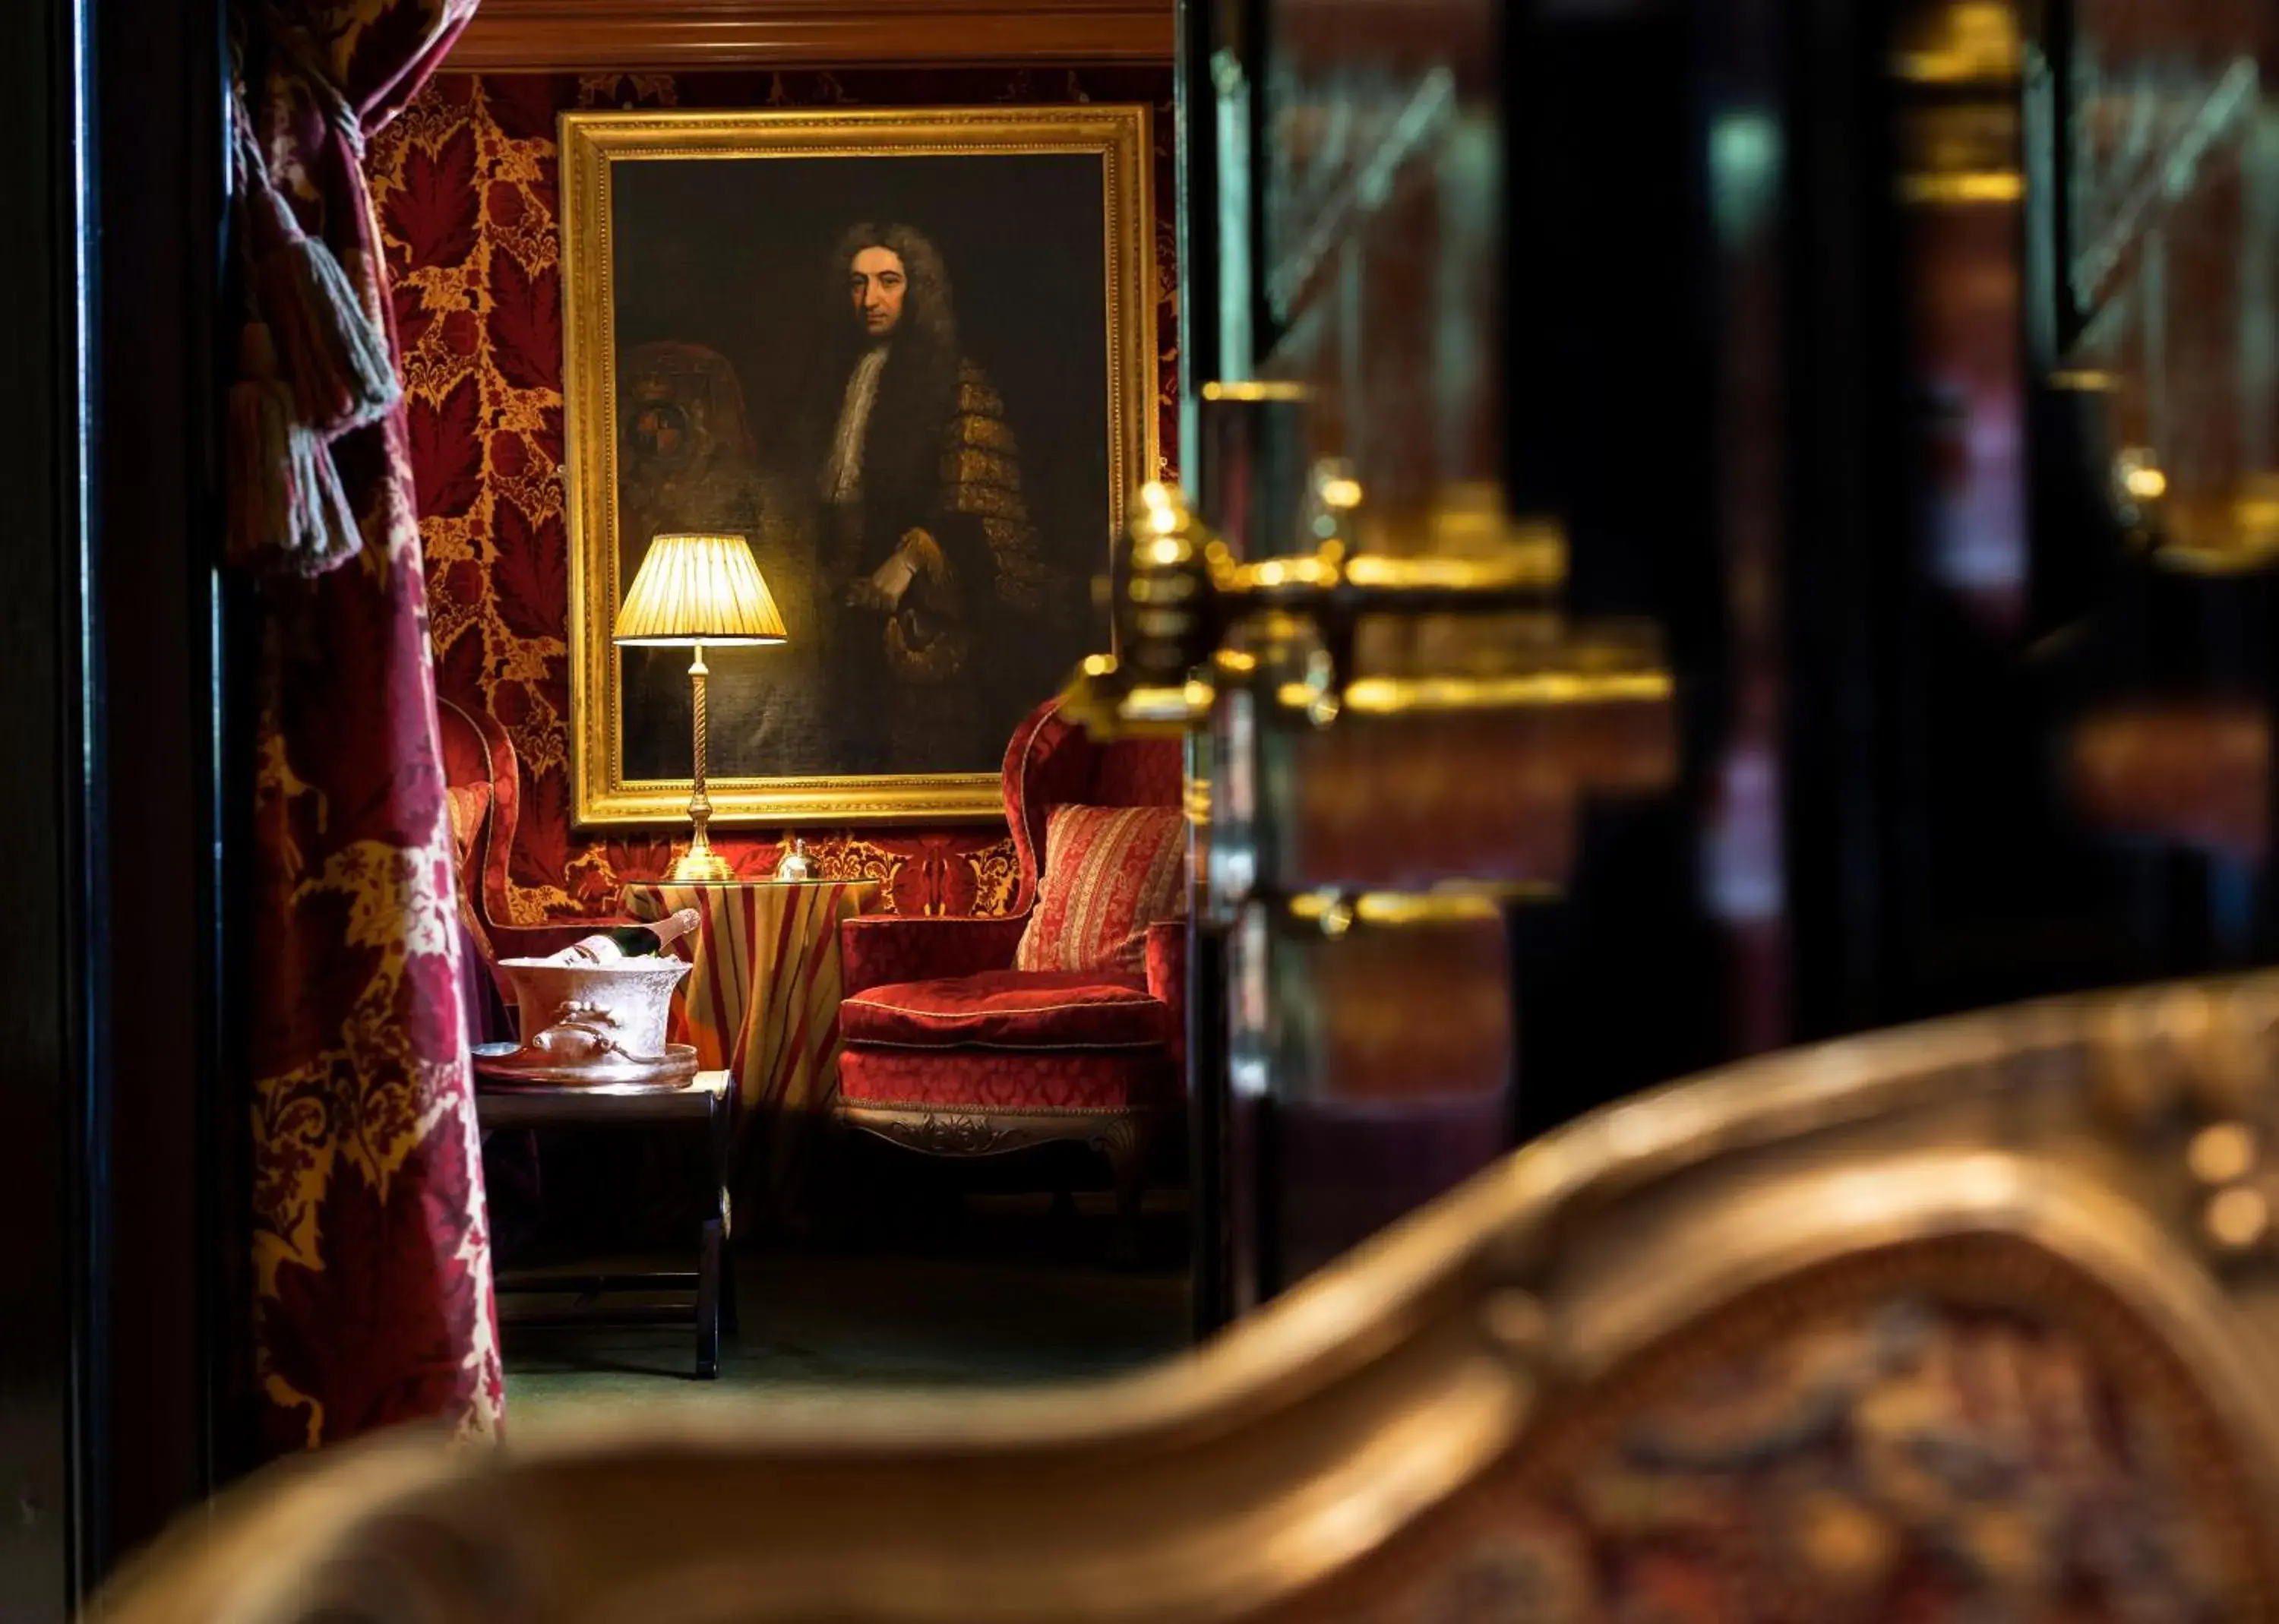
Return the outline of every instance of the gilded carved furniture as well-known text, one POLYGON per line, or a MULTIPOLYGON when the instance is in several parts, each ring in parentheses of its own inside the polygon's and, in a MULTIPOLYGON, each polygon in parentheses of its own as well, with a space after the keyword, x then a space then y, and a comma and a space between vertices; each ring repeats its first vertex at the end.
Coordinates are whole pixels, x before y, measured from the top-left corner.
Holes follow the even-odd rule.
POLYGON ((1132 1376, 1055 1392, 632 1410, 573 1430, 526 1429, 505 1452, 446 1454, 430 1436, 378 1440, 249 1490, 150 1556, 110 1597, 115 1624, 295 1624, 320 1618, 724 1624, 727 1620, 1601 1620, 2246 1619, 2279 1615, 2278 1192, 2279 973, 2030 1004, 1858 1038, 1739 1064, 1596 1113, 1518 1153, 1193 1353, 1132 1376))
POLYGON ((1017 970, 1015 953, 1040 892, 1047 809, 1057 805, 1178 807, 1182 773, 1178 747, 1163 741, 1094 742, 1047 702, 1017 729, 1004 756, 1003 801, 1020 869, 1017 890, 1005 917, 874 917, 849 920, 840 927, 843 969, 839 1117, 850 1126, 929 1154, 965 1157, 1000 1154, 1059 1140, 1092 1145, 1113 1169, 1128 1245, 1154 1140, 1179 1103, 1185 998, 1185 921, 1161 923, 1147 929, 1143 973, 1017 970))

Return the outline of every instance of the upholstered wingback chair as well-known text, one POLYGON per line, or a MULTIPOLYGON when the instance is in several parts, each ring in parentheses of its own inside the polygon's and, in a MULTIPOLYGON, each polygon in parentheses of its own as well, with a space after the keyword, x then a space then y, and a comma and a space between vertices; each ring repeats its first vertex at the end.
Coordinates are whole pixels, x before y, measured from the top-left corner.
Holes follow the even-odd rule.
POLYGON ((1182 790, 1180 748, 1171 740, 1094 742, 1048 702, 1027 718, 1011 739, 1003 762, 1003 801, 1020 870, 1010 911, 1001 917, 874 915, 844 923, 840 1113, 848 1124, 924 1153, 956 1156, 993 1155, 1055 1140, 1090 1144, 1109 1160, 1127 1230, 1143 1189, 1148 1147, 1181 1099, 1186 922, 1181 919, 1148 927, 1143 968, 1136 971, 1016 969, 1016 951, 1041 891, 1048 811, 1057 806, 1178 808, 1182 790))
POLYGON ((495 966, 501 958, 550 954, 600 927, 594 920, 540 926, 514 925, 509 900, 509 865, 518 819, 520 783, 517 755, 503 726, 489 716, 441 699, 437 708, 459 886, 460 924, 468 951, 462 956, 471 971, 482 974, 472 1008, 487 1013, 480 1036, 510 1038, 512 1031, 503 1028, 503 1012, 487 984, 495 983, 495 966))

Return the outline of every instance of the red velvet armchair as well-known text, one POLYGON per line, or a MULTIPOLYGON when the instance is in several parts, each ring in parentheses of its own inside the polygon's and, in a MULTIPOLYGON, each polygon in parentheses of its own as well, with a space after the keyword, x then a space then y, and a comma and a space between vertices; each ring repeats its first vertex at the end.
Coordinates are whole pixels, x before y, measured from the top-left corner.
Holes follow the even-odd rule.
POLYGON ((487 1012, 477 1037, 513 1038, 497 997, 488 995, 499 958, 549 955, 613 921, 575 920, 539 926, 512 925, 509 895, 509 866, 519 811, 519 775, 516 754, 505 731, 495 718, 441 699, 438 709, 459 885, 459 912, 472 990, 480 994, 470 1007, 487 1012))
POLYGON ((1055 805, 1178 806, 1183 790, 1179 747, 1169 740, 1093 743, 1048 701, 1017 730, 1003 761, 1003 800, 1021 872, 1010 912, 1002 917, 870 915, 842 923, 843 989, 839 1114, 846 1123, 923 1153, 965 1157, 999 1154, 1055 1140, 1088 1144, 1109 1159, 1126 1227, 1139 1207, 1151 1142, 1182 1102, 1186 920, 1148 927, 1144 974, 1016 970, 1016 949, 1040 892, 1047 809, 1055 805))

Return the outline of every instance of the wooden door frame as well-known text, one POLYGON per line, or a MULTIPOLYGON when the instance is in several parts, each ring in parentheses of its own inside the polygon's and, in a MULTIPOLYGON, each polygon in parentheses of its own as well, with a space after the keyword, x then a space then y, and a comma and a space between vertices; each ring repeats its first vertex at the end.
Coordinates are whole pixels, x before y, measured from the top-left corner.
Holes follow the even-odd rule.
POLYGON ((0 771, 11 790, 0 797, 0 916, 26 928, 0 932, 0 1221, 12 1237, 10 1329, 0 1346, 0 1615, 59 1620, 88 1582, 92 1520, 73 1452, 97 1420, 87 1394, 92 1254, 84 1213, 89 1146, 84 1119, 95 1080, 87 983, 87 714, 79 699, 85 627, 78 340, 84 313, 77 278, 86 225, 76 205, 75 174, 85 148, 79 88, 81 59, 72 0, 24 0, 0 11, 0 162, 16 211, 14 251, 0 258, 14 387, 0 395, 0 479, 10 494, 9 590, 0 594, 0 647, 7 649, 9 702, 0 706, 0 771))
POLYGON ((1174 0, 485 0, 444 64, 447 71, 656 72, 719 69, 1164 63, 1173 57, 1174 0))
POLYGON ((0 601, 10 697, 0 709, 0 1215, 12 1240, 9 1334, 0 1339, 1 1614, 36 1624, 69 1618, 119 1559, 210 1489, 226 1468, 219 1380, 232 1363, 219 1259, 226 1255, 221 1124, 227 1002, 220 981, 223 862, 243 846, 219 798, 226 730, 216 701, 225 645, 215 555, 214 333, 222 206, 221 0, 19 0, 0 13, 0 162, 17 204, 14 251, 0 260, 17 387, 1 400, 0 477, 11 496, 8 587, 0 601))
POLYGON ((98 1573, 249 1464, 250 1191, 242 982, 232 961, 255 769, 248 748, 251 619, 246 586, 218 570, 223 505, 219 479, 226 334, 219 332, 227 188, 225 0, 82 0, 91 16, 94 107, 93 523, 98 567, 92 590, 105 632, 101 673, 104 806, 100 856, 109 873, 108 913, 94 969, 108 984, 107 1115, 96 1121, 104 1179, 94 1208, 104 1243, 107 1444, 88 1468, 101 1498, 105 1537, 94 1551, 98 1573))

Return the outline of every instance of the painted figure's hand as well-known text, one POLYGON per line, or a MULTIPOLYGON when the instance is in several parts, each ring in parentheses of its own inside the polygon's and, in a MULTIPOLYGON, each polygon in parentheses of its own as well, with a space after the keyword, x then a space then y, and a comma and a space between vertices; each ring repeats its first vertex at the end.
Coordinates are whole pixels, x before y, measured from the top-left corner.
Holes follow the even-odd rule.
POLYGON ((848 601, 851 605, 891 614, 896 611, 914 578, 917 569, 905 552, 900 549, 872 574, 855 583, 849 589, 848 601))
POLYGON ((890 558, 870 576, 850 586, 847 600, 851 606, 871 609, 890 615, 897 613, 906 594, 920 571, 937 566, 938 554, 931 537, 923 530, 911 530, 890 558))

